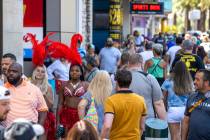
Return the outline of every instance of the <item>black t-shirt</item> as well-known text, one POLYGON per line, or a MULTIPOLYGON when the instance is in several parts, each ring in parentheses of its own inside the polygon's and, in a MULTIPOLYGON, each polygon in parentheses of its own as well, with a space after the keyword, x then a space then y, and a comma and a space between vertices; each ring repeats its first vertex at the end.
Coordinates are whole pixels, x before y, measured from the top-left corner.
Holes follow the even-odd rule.
POLYGON ((200 57, 194 54, 188 53, 180 53, 176 54, 175 58, 172 64, 172 70, 175 65, 177 61, 181 61, 185 63, 187 68, 189 71, 193 79, 194 79, 196 72, 201 69, 205 69, 205 67, 203 63, 203 62, 200 57))
MULTIPOLYGON (((210 140, 210 97, 206 97, 201 93, 198 93, 191 95, 188 100, 186 106, 185 115, 190 117, 189 126, 188 140, 210 140), (200 100, 200 99, 204 99, 204 101, 190 113, 189 114, 189 110, 192 106, 194 104, 200 100)), ((207 93, 210 94, 210 92, 207 93)))

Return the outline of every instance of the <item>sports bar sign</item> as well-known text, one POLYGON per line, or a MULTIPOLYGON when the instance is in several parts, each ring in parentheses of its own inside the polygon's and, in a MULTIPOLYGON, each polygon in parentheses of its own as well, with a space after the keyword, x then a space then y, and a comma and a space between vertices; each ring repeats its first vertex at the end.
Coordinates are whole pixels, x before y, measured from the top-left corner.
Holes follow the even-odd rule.
POLYGON ((164 14, 164 3, 162 2, 148 3, 132 2, 130 4, 130 13, 133 14, 164 14))

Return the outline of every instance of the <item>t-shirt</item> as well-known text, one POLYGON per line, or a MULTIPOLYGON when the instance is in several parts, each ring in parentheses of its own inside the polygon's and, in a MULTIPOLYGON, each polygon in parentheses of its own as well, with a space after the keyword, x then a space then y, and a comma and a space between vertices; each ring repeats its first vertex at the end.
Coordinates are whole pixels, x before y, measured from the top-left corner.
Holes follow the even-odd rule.
POLYGON ((172 68, 174 67, 177 61, 181 61, 185 63, 187 68, 189 71, 193 79, 194 79, 196 72, 201 69, 205 69, 205 67, 203 63, 203 62, 200 57, 194 54, 188 53, 179 54, 181 53, 177 54, 172 64, 172 68))
POLYGON ((176 54, 179 49, 180 51, 181 47, 179 46, 174 46, 170 48, 169 49, 166 54, 170 56, 170 69, 171 67, 173 62, 176 54))
POLYGON ((187 102, 185 113, 185 115, 190 117, 189 126, 188 140, 210 140, 210 91, 206 93, 205 96, 201 93, 197 93, 190 96, 187 102), (188 111, 192 106, 194 104, 201 99, 205 99, 204 102, 203 102, 190 113, 188 111))
POLYGON ((92 69, 87 75, 85 79, 85 81, 89 82, 93 81, 92 80, 95 76, 99 70, 96 66, 95 68, 92 69))
POLYGON ((5 87, 8 88, 11 94, 10 103, 10 110, 7 116, 6 122, 5 120, 4 125, 9 126, 10 126, 13 121, 18 118, 23 118, 33 122, 36 123, 38 122, 38 112, 47 111, 48 111, 48 107, 47 106, 44 98, 42 93, 39 88, 29 82, 25 81, 23 81, 20 86, 15 87, 12 85, 8 83, 5 84, 5 87))
POLYGON ((150 74, 149 74, 146 76, 142 74, 138 71, 134 70, 131 71, 132 75, 132 81, 129 88, 130 89, 135 93, 139 95, 144 97, 146 104, 148 112, 147 118, 151 118, 155 117, 154 112, 153 103, 151 102, 155 102, 163 99, 163 97, 161 89, 159 84, 155 78, 155 77, 150 74))
POLYGON ((188 95, 176 95, 173 89, 174 84, 172 80, 168 79, 166 79, 162 85, 161 87, 163 91, 167 91, 168 95, 167 100, 168 98, 167 103, 168 101, 168 107, 184 107, 186 104, 188 97, 188 95))
POLYGON ((153 52, 150 50, 142 52, 139 54, 142 56, 143 60, 143 64, 144 66, 145 62, 153 57, 154 57, 153 52))
POLYGON ((146 115, 146 107, 145 102, 143 97, 126 90, 127 91, 120 91, 117 93, 111 96, 105 101, 104 110, 105 114, 107 113, 111 113, 115 116, 114 117, 110 134, 110 140, 139 140, 140 138, 140 123, 139 123, 142 117, 146 115))
POLYGON ((106 70, 107 72, 112 74, 116 72, 117 68, 117 64, 120 59, 121 55, 121 53, 118 48, 113 47, 107 48, 109 47, 106 47, 102 48, 102 49, 99 54, 100 68, 102 70, 106 70))
POLYGON ((210 52, 210 42, 203 42, 205 43, 201 43, 200 46, 203 46, 206 53, 208 53, 209 50, 210 52))

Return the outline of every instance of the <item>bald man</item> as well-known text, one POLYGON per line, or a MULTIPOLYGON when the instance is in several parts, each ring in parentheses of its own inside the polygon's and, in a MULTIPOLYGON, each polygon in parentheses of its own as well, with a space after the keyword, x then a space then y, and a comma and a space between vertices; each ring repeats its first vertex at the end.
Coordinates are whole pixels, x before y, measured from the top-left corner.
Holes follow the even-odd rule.
POLYGON ((39 88, 29 82, 28 82, 22 78, 22 66, 19 64, 15 62, 16 63, 11 64, 8 70, 7 77, 8 82, 4 84, 6 88, 8 88, 11 94, 10 105, 11 110, 10 111, 5 122, 5 126, 10 126, 13 121, 18 118, 22 118, 26 119, 35 123, 39 123, 43 125, 45 120, 48 109, 46 103, 42 94, 39 88))

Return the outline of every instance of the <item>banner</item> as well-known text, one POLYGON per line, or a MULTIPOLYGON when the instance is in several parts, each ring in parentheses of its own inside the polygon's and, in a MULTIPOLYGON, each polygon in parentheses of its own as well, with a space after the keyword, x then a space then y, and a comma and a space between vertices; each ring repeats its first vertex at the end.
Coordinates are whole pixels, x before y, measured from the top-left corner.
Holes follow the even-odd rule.
POLYGON ((24 16, 23 23, 24 27, 43 27, 43 0, 25 0, 23 1, 24 7, 23 6, 24 10, 24 16))
MULTIPOLYGON (((40 41, 43 39, 43 0, 23 0, 23 28, 23 33, 24 35, 28 33, 36 34, 36 39, 40 41)), ((28 58, 31 59, 32 57, 32 45, 29 41, 28 43, 24 42, 23 44, 24 52, 24 58, 28 58)))
POLYGON ((121 4, 121 0, 110 0, 109 13, 109 36, 115 41, 116 41, 120 42, 122 38, 122 20, 123 22, 122 18, 123 17, 122 15, 121 4))

